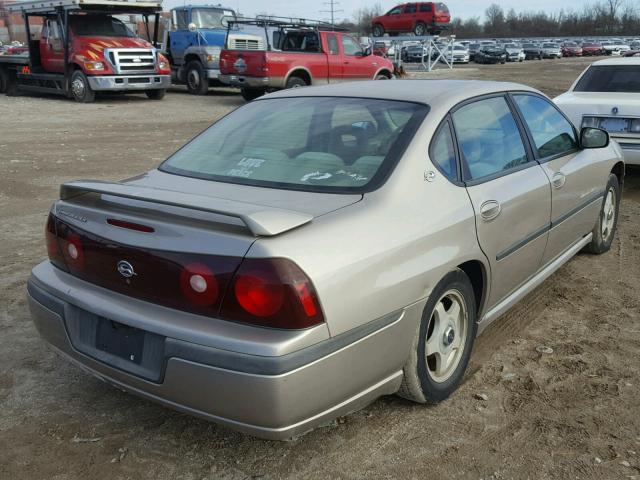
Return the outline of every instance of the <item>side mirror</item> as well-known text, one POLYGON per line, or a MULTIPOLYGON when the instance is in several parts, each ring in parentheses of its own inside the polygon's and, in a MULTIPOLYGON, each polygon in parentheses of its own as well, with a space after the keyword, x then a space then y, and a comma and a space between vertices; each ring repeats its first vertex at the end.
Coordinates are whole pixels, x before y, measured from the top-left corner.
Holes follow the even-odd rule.
POLYGON ((368 46, 364 48, 363 56, 370 56, 372 53, 372 47, 370 46, 368 46))
POLYGON ((188 30, 191 32, 195 32, 197 30, 197 26, 194 22, 188 24, 188 30))
POLYGON ((581 129, 580 136, 580 144, 582 148, 587 149, 592 149, 603 148, 609 145, 610 138, 608 133, 604 130, 597 128, 589 127, 585 127, 581 129))

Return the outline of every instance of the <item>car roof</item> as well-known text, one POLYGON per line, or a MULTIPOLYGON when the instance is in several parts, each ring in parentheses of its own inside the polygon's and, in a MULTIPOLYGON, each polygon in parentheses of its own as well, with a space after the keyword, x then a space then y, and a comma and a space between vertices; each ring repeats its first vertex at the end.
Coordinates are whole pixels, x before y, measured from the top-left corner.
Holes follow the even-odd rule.
POLYGON ((592 65, 596 66, 619 65, 640 65, 640 57, 617 57, 619 58, 614 58, 596 61, 592 65))
POLYGON ((518 83, 490 81, 468 80, 438 80, 406 79, 404 80, 374 81, 368 80, 313 87, 308 87, 283 90, 269 94, 265 98, 309 97, 318 96, 329 96, 404 101, 427 104, 433 109, 450 108, 470 98, 495 93, 507 91, 530 91, 540 93, 535 89, 518 83))

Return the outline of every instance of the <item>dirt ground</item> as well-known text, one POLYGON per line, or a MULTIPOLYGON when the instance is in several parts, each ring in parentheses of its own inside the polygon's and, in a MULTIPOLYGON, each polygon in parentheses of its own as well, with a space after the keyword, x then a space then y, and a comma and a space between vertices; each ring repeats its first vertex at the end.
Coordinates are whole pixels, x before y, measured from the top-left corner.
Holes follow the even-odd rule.
MULTIPOLYGON (((37 335, 28 315, 24 288, 31 268, 46 256, 43 237, 44 218, 61 182, 81 178, 120 179, 151 168, 212 121, 244 102, 232 92, 216 91, 201 99, 176 89, 160 103, 133 96, 109 98, 84 106, 56 97, 0 97, 0 281, 0 479, 243 479, 356 478, 555 479, 640 479, 640 170, 628 171, 617 239, 610 253, 600 256, 578 255, 518 306, 516 311, 494 324, 478 341, 466 381, 452 398, 436 407, 419 406, 395 397, 384 397, 366 408, 287 444, 260 440, 175 412, 121 392, 85 374, 53 353, 37 335), (553 354, 537 353, 537 346, 551 346, 553 354)), ((472 66, 434 73, 434 77, 498 79, 528 83, 554 96, 567 88, 589 60, 567 59, 498 66, 472 66)))

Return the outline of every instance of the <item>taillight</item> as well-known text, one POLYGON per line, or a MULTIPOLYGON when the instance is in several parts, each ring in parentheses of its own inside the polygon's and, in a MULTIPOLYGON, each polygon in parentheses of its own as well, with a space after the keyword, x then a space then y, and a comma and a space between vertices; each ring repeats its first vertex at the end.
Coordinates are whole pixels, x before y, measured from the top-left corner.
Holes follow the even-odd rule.
POLYGON ((81 238, 77 233, 68 232, 60 240, 63 255, 67 265, 69 268, 82 269, 84 265, 85 256, 83 243, 81 238))
POLYGON ((65 269, 65 261, 60 249, 56 231, 56 223, 54 215, 50 213, 48 217, 45 232, 46 244, 48 256, 51 262, 59 268, 65 269))
POLYGON ((202 263, 191 263, 183 267, 180 277, 180 288, 183 295, 189 300, 197 305, 204 306, 212 306, 218 301, 219 295, 219 290, 218 281, 213 271, 206 265, 202 263))
POLYGON ((315 290, 309 279, 296 264, 287 259, 278 258, 274 259, 244 259, 233 279, 224 299, 221 311, 221 318, 270 327, 290 329, 303 329, 324 322, 315 290))

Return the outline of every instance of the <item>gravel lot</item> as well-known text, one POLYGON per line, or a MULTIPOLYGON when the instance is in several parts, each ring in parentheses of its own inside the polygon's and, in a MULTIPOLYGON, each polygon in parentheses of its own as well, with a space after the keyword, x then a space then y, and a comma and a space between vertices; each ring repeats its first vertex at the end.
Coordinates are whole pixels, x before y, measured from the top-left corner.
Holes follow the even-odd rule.
MULTIPOLYGON (((617 239, 610 253, 600 256, 578 255, 512 312, 492 326, 478 341, 467 380, 451 399, 436 407, 419 406, 395 397, 382 398, 363 410, 289 443, 262 441, 152 404, 117 390, 85 374, 53 353, 39 338, 28 316, 24 289, 31 267, 46 257, 42 228, 60 182, 80 178, 119 179, 150 169, 197 132, 244 101, 231 91, 218 91, 200 99, 176 89, 160 103, 136 96, 107 98, 85 106, 55 97, 0 97, 0 220, 3 226, 0 255, 0 479, 128 479, 417 478, 503 479, 520 478, 640 479, 640 290, 640 170, 628 171, 617 239), (535 348, 542 345, 553 348, 553 354, 540 354, 535 348)), ((566 89, 590 60, 564 59, 495 66, 467 66, 431 74, 439 78, 474 78, 518 81, 533 85, 553 96, 566 89)))

